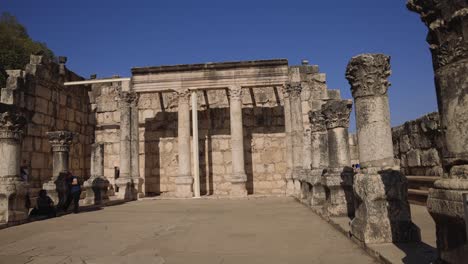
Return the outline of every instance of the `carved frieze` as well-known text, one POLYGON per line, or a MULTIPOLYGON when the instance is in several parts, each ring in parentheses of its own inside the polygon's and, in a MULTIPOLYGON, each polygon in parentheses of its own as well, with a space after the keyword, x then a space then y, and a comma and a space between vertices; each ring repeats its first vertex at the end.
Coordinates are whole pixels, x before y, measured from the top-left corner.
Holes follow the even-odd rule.
POLYGON ((339 127, 348 128, 349 126, 349 120, 350 114, 352 107, 352 100, 330 100, 322 106, 322 111, 325 118, 325 122, 327 129, 331 129, 339 127))
POLYGON ((390 57, 383 54, 364 54, 352 58, 348 64, 346 72, 346 77, 351 87, 353 97, 356 98, 367 96, 379 96, 386 95, 390 82, 387 80, 391 73, 390 64, 390 57))

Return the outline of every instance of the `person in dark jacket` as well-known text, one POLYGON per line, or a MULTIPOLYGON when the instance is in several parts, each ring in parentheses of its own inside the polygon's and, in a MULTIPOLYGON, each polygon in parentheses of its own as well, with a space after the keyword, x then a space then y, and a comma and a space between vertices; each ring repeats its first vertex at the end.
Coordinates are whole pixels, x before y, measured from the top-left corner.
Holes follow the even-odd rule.
POLYGON ((47 194, 47 190, 41 190, 40 189, 38 199, 37 197, 36 207, 31 211, 30 215, 31 217, 40 216, 55 217, 56 215, 56 209, 52 200, 47 194))
POLYGON ((72 201, 73 199, 74 205, 74 213, 78 213, 80 196, 81 194, 81 187, 77 176, 74 175, 70 172, 69 171, 67 177, 68 191, 68 195, 66 200, 63 206, 63 210, 66 212, 72 201))

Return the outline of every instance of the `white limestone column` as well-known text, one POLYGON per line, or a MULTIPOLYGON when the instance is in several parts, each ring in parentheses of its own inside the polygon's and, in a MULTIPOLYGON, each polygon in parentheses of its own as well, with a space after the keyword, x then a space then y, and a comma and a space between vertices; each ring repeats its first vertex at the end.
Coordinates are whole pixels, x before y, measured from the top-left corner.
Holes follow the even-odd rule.
POLYGON ((135 93, 135 99, 131 102, 130 106, 131 110, 131 118, 130 122, 131 130, 131 140, 130 144, 131 152, 131 177, 136 189, 138 197, 144 197, 143 189, 144 179, 140 177, 139 149, 139 116, 138 101, 139 97, 137 93, 135 93))
POLYGON ((12 111, 13 107, 6 107, 3 103, 0 107, 0 153, 1 157, 0 166, 0 223, 5 223, 18 221, 27 219, 28 215, 28 211, 25 205, 26 199, 27 185, 20 177, 21 149, 22 143, 23 129, 26 123, 25 116, 18 112, 12 111))
POLYGON ((43 184, 43 189, 45 189, 54 202, 59 207, 64 203, 67 196, 68 188, 65 179, 65 173, 69 171, 69 156, 70 148, 74 135, 72 132, 66 131, 54 131, 52 132, 47 132, 47 136, 52 147, 53 161, 52 167, 53 171, 52 177, 50 181, 43 184))
POLYGON ((405 176, 401 174, 398 166, 394 167, 393 147, 390 120, 390 114, 387 91, 390 85, 388 78, 391 72, 390 67, 390 57, 383 54, 363 54, 352 58, 347 67, 346 76, 351 86, 351 90, 355 100, 359 156, 361 171, 355 175, 353 187, 355 198, 355 217, 351 223, 351 234, 365 243, 380 243, 405 242, 419 239, 418 229, 412 224, 409 204, 407 198, 407 181, 405 176))
POLYGON ((109 185, 109 181, 104 177, 104 143, 95 143, 90 147, 92 148, 91 157, 91 175, 89 179, 84 183, 84 188, 86 193, 86 197, 84 201, 85 204, 101 204, 109 199, 107 193, 109 185))
POLYGON ((230 102, 230 118, 231 138, 232 160, 232 166, 231 183, 230 196, 246 196, 247 194, 246 184, 247 178, 245 171, 244 148, 243 126, 242 117, 242 91, 241 87, 237 86, 233 86, 229 88, 230 102))
POLYGON ((193 179, 191 169, 190 140, 190 107, 189 102, 190 92, 187 88, 176 92, 178 99, 178 169, 178 175, 176 178, 176 191, 175 195, 179 198, 189 198, 193 197, 193 193, 192 189, 193 179))
POLYGON ((284 111, 285 133, 285 155, 286 159, 287 169, 285 177, 286 181, 286 195, 290 196, 294 194, 293 169, 294 165, 293 156, 292 133, 291 112, 290 91, 286 85, 281 88, 282 89, 284 101, 284 111))
POLYGON ((303 121, 301 95, 302 88, 301 83, 288 83, 288 88, 290 96, 291 112, 292 147, 293 153, 293 169, 294 191, 294 195, 299 198, 301 191, 300 181, 299 180, 303 172, 303 121))
POLYGON ((325 170, 328 166, 328 155, 329 157, 328 148, 328 138, 327 131, 325 123, 325 118, 321 110, 309 112, 309 118, 311 126, 311 173, 312 193, 311 202, 310 202, 312 206, 323 205, 326 199, 326 195, 325 190, 322 184, 322 178, 325 170))
POLYGON ((198 98, 197 91, 193 90, 191 95, 192 109, 192 146, 193 160, 192 158, 193 164, 193 168, 194 186, 193 184, 194 197, 199 198, 200 196, 200 174, 199 167, 200 169, 199 162, 199 142, 198 137, 199 139, 198 126, 198 98))
POLYGON ((119 94, 120 126, 120 172, 119 177, 116 181, 116 183, 119 188, 117 195, 119 199, 132 200, 137 199, 137 192, 131 173, 132 161, 131 157, 132 153, 131 134, 132 130, 132 124, 131 120, 132 112, 131 106, 137 98, 136 93, 124 91, 119 94))
POLYGON ((322 178, 322 183, 326 191, 327 195, 324 205, 324 212, 332 216, 353 216, 354 212, 354 201, 352 185, 353 183, 353 171, 351 167, 348 140, 348 136, 349 118, 352 107, 352 100, 330 100, 323 105, 322 109, 325 119, 327 130, 329 157, 329 166, 326 173, 322 178))

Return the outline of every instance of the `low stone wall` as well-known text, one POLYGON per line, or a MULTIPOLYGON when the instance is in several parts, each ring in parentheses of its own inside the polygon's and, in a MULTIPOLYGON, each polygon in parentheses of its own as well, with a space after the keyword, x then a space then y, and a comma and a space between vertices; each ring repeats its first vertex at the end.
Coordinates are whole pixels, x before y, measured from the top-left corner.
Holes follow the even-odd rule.
POLYGON ((442 145, 439 117, 438 113, 434 112, 412 121, 405 122, 403 125, 392 128, 394 151, 395 158, 399 161, 401 168, 401 172, 406 175, 431 176, 443 176, 441 157, 442 145))
POLYGON ((66 69, 65 65, 47 61, 41 56, 32 56, 29 64, 22 70, 9 71, 10 76, 6 87, 1 89, 1 102, 18 106, 26 111, 29 117, 22 145, 22 158, 21 163, 22 167, 29 170, 29 181, 31 188, 31 195, 34 196, 36 191, 41 188, 43 183, 49 180, 52 176, 52 156, 51 147, 46 132, 61 130, 65 130, 75 133, 75 138, 71 147, 70 158, 70 170, 77 175, 88 179, 90 172, 90 145, 93 139, 94 129, 94 121, 89 114, 89 108, 88 89, 83 86, 64 87, 62 82, 82 80, 80 76, 66 69))

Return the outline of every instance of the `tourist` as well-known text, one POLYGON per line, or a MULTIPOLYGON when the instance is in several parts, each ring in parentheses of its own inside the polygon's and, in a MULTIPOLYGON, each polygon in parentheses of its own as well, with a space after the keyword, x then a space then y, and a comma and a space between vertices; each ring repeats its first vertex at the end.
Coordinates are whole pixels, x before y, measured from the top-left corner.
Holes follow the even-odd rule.
POLYGON ((68 172, 66 182, 67 180, 68 189, 68 193, 67 198, 63 206, 63 211, 67 211, 68 207, 73 199, 74 205, 74 214, 78 213, 79 203, 81 192, 81 187, 77 176, 74 175, 70 172, 68 172))
POLYGON ((39 195, 37 199, 36 206, 30 213, 30 217, 39 216, 45 216, 49 218, 51 217, 55 217, 56 215, 56 209, 52 200, 47 194, 47 191, 43 189, 39 191, 39 195))

